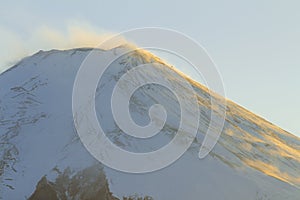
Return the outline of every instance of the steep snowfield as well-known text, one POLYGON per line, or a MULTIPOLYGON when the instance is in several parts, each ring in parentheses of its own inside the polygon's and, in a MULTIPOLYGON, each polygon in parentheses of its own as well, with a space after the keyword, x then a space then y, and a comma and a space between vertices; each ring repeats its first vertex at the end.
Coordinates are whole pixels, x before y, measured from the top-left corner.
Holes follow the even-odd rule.
MULTIPOLYGON (((89 169, 103 169, 109 189, 114 197, 121 198, 135 195, 142 197, 149 196, 155 199, 193 199, 264 200, 285 199, 298 200, 300 196, 300 139, 292 135, 230 101, 227 101, 227 113, 225 125, 220 140, 209 156, 202 160, 198 159, 198 152, 209 122, 210 110, 210 96, 206 88, 182 75, 192 83, 197 94, 201 110, 200 125, 197 138, 185 154, 171 166, 155 172, 144 174, 130 174, 116 171, 107 167, 103 166, 90 155, 80 142, 74 126, 72 114, 72 89, 75 77, 80 65, 91 49, 76 49, 72 50, 40 52, 23 60, 8 71, 0 75, 0 198, 13 200, 29 198, 34 192, 38 183, 45 176, 52 186, 64 184, 65 190, 61 191, 66 199, 84 198, 83 194, 87 189, 86 184, 95 185, 95 180, 89 175, 81 182, 79 177, 89 169), (76 180, 76 193, 69 188, 70 180, 76 180), (60 179, 66 173, 68 178, 60 179)), ((113 63, 99 83, 96 96, 96 107, 97 113, 107 135, 114 143, 127 150, 138 152, 145 152, 160 148, 170 141, 178 125, 180 109, 175 97, 171 92, 160 87, 143 87, 134 94, 130 107, 133 119, 140 124, 147 124, 149 119, 144 113, 155 103, 159 102, 164 106, 168 114, 167 123, 161 132, 156 136, 148 140, 140 140, 124 134, 114 123, 109 104, 109 100, 112 88, 125 71, 143 63, 156 62, 162 63, 159 59, 144 51, 136 51, 128 55, 123 56, 113 63)), ((126 47, 120 47, 107 51, 97 49, 98 56, 109 56, 121 53, 126 47)), ((97 188, 88 190, 93 193, 98 192, 97 188)), ((167 73, 166 78, 172 79, 167 73)))

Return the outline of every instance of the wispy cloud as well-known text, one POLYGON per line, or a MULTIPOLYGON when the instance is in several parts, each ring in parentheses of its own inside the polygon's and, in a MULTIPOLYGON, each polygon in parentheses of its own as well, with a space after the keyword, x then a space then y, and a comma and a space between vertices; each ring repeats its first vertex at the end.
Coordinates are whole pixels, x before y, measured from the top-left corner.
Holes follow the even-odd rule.
MULTIPOLYGON (((4 27, 0 27, 0 38, 2 38, 1 45, 2 50, 0 52, 0 73, 2 72, 24 57, 34 53, 40 50, 61 49, 66 49, 84 47, 95 47, 112 36, 114 33, 102 30, 87 23, 83 22, 69 22, 63 30, 49 26, 45 25, 41 26, 29 31, 28 37, 4 27)), ((126 41, 123 37, 111 44, 110 42, 109 46, 103 47, 107 49, 126 43, 126 41)))

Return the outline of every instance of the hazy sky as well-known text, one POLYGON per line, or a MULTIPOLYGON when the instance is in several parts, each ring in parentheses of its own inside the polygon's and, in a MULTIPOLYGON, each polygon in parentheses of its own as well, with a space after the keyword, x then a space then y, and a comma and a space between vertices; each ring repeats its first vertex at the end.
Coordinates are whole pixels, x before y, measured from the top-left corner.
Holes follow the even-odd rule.
POLYGON ((288 131, 300 136, 300 80, 300 1, 259 0, 245 1, 224 1, 178 1, 174 0, 170 1, 155 0, 147 1, 136 0, 104 1, 99 0, 91 1, 78 1, 72 0, 60 1, 56 0, 48 1, 25 1, 2 0, 0 4, 0 35, 1 39, 0 62, 0 71, 21 57, 33 53, 39 49, 68 48, 91 44, 96 40, 100 40, 110 33, 115 33, 133 28, 154 26, 173 29, 184 33, 193 38, 205 47, 217 65, 223 78, 227 97, 276 124, 288 131))

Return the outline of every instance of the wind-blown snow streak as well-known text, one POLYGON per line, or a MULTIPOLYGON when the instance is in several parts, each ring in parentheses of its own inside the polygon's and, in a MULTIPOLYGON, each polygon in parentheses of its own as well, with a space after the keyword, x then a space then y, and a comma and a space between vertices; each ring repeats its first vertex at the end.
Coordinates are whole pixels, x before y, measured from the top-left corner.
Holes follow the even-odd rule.
MULTIPOLYGON (((79 22, 73 22, 71 21, 66 23, 66 30, 61 30, 51 26, 45 25, 37 27, 33 29, 27 30, 27 34, 23 32, 18 32, 11 30, 6 27, 0 26, 0 37, 3 38, 1 42, 1 48, 6 50, 0 52, 0 73, 1 73, 20 60, 24 57, 29 55, 39 50, 40 49, 49 50, 54 48, 63 50, 67 49, 87 47, 94 48, 111 37, 117 33, 105 31, 88 23, 83 21, 79 22)), ((124 38, 119 37, 117 41, 112 42, 106 46, 102 46, 102 48, 109 49, 128 43, 124 38)))

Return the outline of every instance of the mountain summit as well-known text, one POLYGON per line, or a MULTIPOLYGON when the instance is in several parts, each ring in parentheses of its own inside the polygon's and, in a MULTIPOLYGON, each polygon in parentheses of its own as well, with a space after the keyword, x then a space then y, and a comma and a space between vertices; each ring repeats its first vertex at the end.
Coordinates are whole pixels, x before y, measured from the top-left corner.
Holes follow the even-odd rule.
MULTIPOLYGON (((183 77, 191 83, 196 93, 201 112, 197 137, 182 157, 166 168, 146 174, 131 174, 117 171, 103 165, 91 156, 81 142, 76 132, 72 112, 72 91, 76 74, 81 64, 92 49, 82 49, 41 51, 32 56, 26 58, 0 76, 0 199, 28 199, 32 200, 45 199, 167 199, 258 200, 298 200, 300 196, 300 139, 234 103, 227 100, 225 124, 220 139, 211 153, 203 160, 198 159, 198 151, 207 130, 211 112, 210 95, 207 88, 178 72, 183 77)), ((141 49, 122 56, 112 63, 112 67, 99 82, 95 97, 97 116, 108 138, 121 148, 135 152, 148 152, 161 148, 171 140, 179 125, 180 108, 175 96, 169 91, 158 86, 147 86, 139 88, 131 97, 130 108, 132 117, 138 124, 146 125, 149 120, 147 113, 150 106, 156 103, 163 104, 168 114, 166 124, 158 135, 147 140, 134 138, 123 133, 114 121, 107 99, 117 81, 128 70, 141 64, 156 62, 171 67, 153 55, 141 49)), ((120 54, 125 46, 107 50, 95 50, 100 56, 104 54, 120 54)), ((166 75, 166 79, 173 78, 166 75)))

